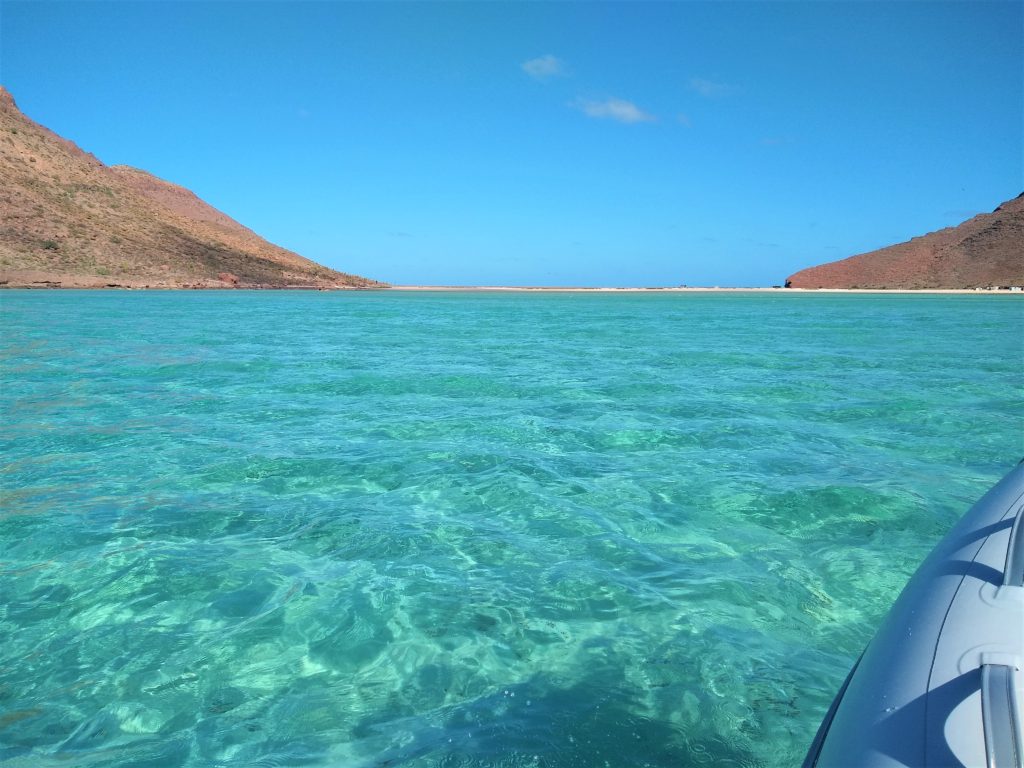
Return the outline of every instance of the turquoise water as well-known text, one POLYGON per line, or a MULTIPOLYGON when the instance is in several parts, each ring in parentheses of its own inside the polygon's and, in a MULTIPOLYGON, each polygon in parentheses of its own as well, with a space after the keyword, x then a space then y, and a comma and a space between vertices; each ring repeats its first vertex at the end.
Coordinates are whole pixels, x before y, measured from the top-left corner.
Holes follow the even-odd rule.
POLYGON ((0 761, 15 766, 790 766, 798 764, 834 692, 910 573, 952 522, 1024 454, 1021 378, 1024 301, 999 296, 458 294, 185 292, 67 292, 0 293, 2 504, 0 508, 0 761))

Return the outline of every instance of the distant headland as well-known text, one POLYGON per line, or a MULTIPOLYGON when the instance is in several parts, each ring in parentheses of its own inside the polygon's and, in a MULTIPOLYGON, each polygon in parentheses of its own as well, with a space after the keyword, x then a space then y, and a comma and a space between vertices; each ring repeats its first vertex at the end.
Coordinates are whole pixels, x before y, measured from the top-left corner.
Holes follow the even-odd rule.
POLYGON ((955 227, 946 228, 899 244, 798 271, 787 280, 786 286, 796 288, 839 288, 854 289, 1007 288, 1024 286, 1024 193, 998 207, 991 213, 978 215, 955 227))
POLYGON ((4 221, 0 231, 0 284, 7 287, 128 288, 289 288, 325 289, 383 287, 383 283, 335 271, 268 242, 187 190, 133 167, 104 165, 100 160, 22 114, 6 89, 0 86, 0 202, 4 221))

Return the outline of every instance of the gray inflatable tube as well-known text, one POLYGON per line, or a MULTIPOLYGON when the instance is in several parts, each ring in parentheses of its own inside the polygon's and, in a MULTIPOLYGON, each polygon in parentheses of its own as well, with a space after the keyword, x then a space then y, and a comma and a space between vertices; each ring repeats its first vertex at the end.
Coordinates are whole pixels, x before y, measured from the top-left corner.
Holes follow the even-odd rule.
POLYGON ((876 768, 915 767, 1024 768, 1024 741, 1021 724, 1024 701, 1024 500, 1024 462, 989 491, 940 542, 910 580, 844 684, 821 726, 803 768, 876 768))

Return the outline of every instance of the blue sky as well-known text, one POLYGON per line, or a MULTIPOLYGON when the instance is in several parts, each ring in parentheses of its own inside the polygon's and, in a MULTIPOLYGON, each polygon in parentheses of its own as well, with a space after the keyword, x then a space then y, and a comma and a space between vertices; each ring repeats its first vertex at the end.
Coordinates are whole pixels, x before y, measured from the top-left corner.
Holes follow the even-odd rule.
POLYGON ((1024 190, 1024 14, 1021 2, 493 3, 54 3, 0 2, 0 79, 28 115, 111 164, 128 163, 183 185, 269 239, 329 266, 395 283, 550 285, 776 285, 797 269, 908 239, 990 209, 1024 190))

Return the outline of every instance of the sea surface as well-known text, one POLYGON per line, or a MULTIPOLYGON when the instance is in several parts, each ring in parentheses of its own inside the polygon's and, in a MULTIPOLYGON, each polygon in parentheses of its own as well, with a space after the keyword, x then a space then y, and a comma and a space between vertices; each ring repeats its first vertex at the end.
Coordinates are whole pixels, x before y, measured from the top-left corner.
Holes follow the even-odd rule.
POLYGON ((1024 455, 1024 300, 986 295, 574 294, 8 291, 0 294, 0 502, 0 762, 7 766, 355 766, 798 766, 834 693, 910 574, 952 523, 1024 455))

